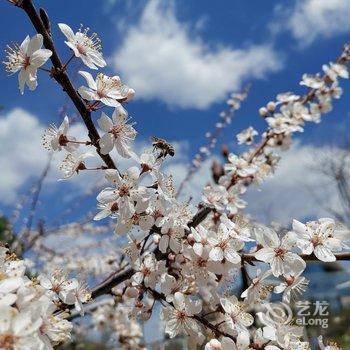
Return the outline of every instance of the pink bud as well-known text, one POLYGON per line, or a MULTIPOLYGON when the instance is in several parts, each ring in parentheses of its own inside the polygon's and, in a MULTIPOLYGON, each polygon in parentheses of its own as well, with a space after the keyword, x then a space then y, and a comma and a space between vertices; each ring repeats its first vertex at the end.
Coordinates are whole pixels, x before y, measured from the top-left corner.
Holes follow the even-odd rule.
POLYGON ((187 239, 190 245, 191 243, 191 245, 194 244, 195 240, 193 235, 194 234, 190 233, 187 238, 187 239))
POLYGON ((153 242, 158 245, 160 240, 160 235, 157 234, 153 236, 153 242))
POLYGON ((129 298, 136 298, 139 294, 139 292, 137 288, 133 287, 128 287, 125 292, 125 295, 129 298))
POLYGON ((263 107, 262 106, 259 110, 259 114, 263 117, 265 117, 268 113, 268 112, 267 108, 263 107))
POLYGON ((130 88, 128 91, 128 92, 126 96, 126 101, 130 101, 134 96, 135 94, 135 90, 134 90, 130 88))
POLYGON ((269 112, 274 112, 276 108, 276 104, 274 102, 270 101, 267 105, 267 108, 269 112))

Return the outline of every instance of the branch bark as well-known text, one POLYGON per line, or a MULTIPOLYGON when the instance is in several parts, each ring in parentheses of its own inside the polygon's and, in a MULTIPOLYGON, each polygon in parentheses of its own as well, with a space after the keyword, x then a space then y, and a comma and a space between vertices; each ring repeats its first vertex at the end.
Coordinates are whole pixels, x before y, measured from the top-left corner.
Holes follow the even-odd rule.
POLYGON ((53 42, 51 36, 34 6, 32 0, 23 0, 20 7, 24 10, 38 33, 42 35, 45 48, 52 51, 52 55, 50 59, 53 65, 51 76, 58 82, 69 97, 77 109, 88 130, 88 135, 92 143, 96 148, 98 153, 108 168, 116 169, 116 165, 110 156, 101 154, 100 151, 98 141, 100 136, 91 118, 91 113, 87 108, 84 102, 75 89, 63 65, 53 42))

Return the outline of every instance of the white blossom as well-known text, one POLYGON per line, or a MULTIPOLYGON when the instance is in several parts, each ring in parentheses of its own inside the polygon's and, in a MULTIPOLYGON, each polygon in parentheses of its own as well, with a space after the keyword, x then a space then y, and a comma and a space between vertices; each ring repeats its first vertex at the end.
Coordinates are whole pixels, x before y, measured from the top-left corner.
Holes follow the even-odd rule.
POLYGON ((106 75, 101 73, 97 74, 95 81, 91 74, 85 71, 79 71, 79 74, 84 77, 89 87, 81 86, 78 90, 79 94, 86 100, 91 101, 100 101, 104 104, 108 106, 115 107, 119 107, 121 101, 127 101, 131 99, 134 95, 134 90, 121 83, 121 80, 119 76, 114 76, 110 77, 106 75))
POLYGON ((35 90, 38 84, 37 81, 37 70, 51 57, 52 53, 49 49, 42 49, 43 42, 43 38, 41 34, 36 34, 31 39, 28 35, 21 44, 13 47, 8 46, 7 55, 7 61, 4 62, 7 72, 12 74, 19 71, 19 77, 18 75, 20 93, 23 94, 25 85, 27 85, 30 90, 35 90))
POLYGON ((58 129, 53 123, 46 131, 43 137, 43 144, 46 149, 50 151, 61 151, 63 147, 68 153, 74 152, 79 145, 79 144, 73 142, 76 140, 74 136, 68 136, 67 134, 69 127, 69 121, 68 116, 65 116, 61 124, 58 129))
POLYGON ((200 302, 191 300, 190 298, 179 292, 174 293, 174 302, 173 300, 174 307, 167 307, 162 310, 162 316, 166 324, 165 331, 172 338, 179 334, 190 335, 196 337, 200 334, 201 330, 198 324, 191 316, 198 314, 201 310, 202 306, 200 302))
POLYGON ((297 273, 304 270, 306 266, 305 261, 295 253, 290 251, 291 248, 295 242, 293 238, 290 234, 286 234, 281 240, 274 230, 266 228, 260 227, 256 229, 257 241, 264 247, 255 252, 255 258, 269 264, 273 274, 276 278, 282 274, 297 273))
POLYGON ((296 245, 301 249, 303 253, 309 255, 313 253, 320 260, 326 262, 335 261, 336 259, 333 252, 338 252, 347 247, 344 241, 345 241, 350 239, 350 232, 343 228, 337 227, 337 225, 333 219, 324 218, 317 221, 313 221, 303 224, 295 219, 293 222, 293 230, 295 235, 296 245))
POLYGON ((41 348, 42 344, 38 336, 38 330, 42 323, 41 319, 32 319, 32 315, 30 311, 26 312, 19 312, 13 307, 8 306, 0 308, 0 349, 31 350, 36 350, 41 348))
POLYGON ((83 29, 85 28, 80 27, 79 31, 74 34, 71 28, 67 25, 63 23, 59 23, 58 25, 63 34, 65 35, 68 41, 65 42, 69 48, 73 50, 75 56, 81 59, 85 65, 92 69, 97 69, 97 67, 105 67, 106 63, 102 56, 100 40, 94 32, 90 37, 88 34, 89 28, 83 29))
POLYGON ((63 178, 60 180, 64 180, 72 177, 75 173, 78 174, 80 170, 85 170, 86 166, 84 161, 88 158, 94 157, 95 155, 89 152, 88 152, 78 155, 72 153, 68 153, 60 165, 60 169, 64 174, 63 173, 63 178))
POLYGON ((127 113, 124 108, 120 106, 114 110, 111 120, 103 111, 100 119, 98 119, 98 123, 100 127, 105 133, 101 138, 99 142, 101 149, 101 154, 108 154, 115 147, 117 151, 122 157, 126 158, 130 158, 132 154, 131 147, 130 147, 135 138, 137 133, 133 127, 132 124, 128 124, 128 117, 127 113))
POLYGON ((252 315, 246 312, 246 305, 240 302, 233 296, 229 298, 220 298, 220 302, 225 312, 225 319, 226 323, 229 328, 238 332, 247 332, 247 327, 251 326, 254 321, 254 319, 252 315))
POLYGON ((237 135, 238 144, 242 144, 251 145, 254 141, 254 136, 258 135, 258 133, 253 127, 249 127, 238 134, 237 135))

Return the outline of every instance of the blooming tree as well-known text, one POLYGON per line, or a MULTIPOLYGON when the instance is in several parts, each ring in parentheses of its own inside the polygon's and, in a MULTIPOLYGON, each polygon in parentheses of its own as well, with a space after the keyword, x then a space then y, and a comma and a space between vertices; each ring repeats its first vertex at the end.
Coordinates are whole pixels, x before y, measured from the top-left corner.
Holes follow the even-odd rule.
MULTIPOLYGON (((250 146, 243 154, 228 154, 226 163, 216 182, 204 188, 201 202, 194 205, 179 200, 170 175, 162 172, 162 166, 173 153, 172 146, 157 138, 145 153, 139 154, 132 148, 137 132, 127 112, 125 103, 131 100, 135 93, 116 76, 79 71, 87 85, 76 89, 68 75, 69 62, 77 58, 89 69, 97 70, 106 66, 100 41, 96 34, 89 35, 89 30, 81 28, 76 33, 66 24, 57 24, 73 54, 65 65, 60 59, 51 35, 51 25, 45 10, 37 11, 31 0, 9 0, 12 4, 24 11, 32 22, 37 34, 25 38, 21 45, 9 48, 5 67, 9 73, 18 73, 20 93, 24 93, 26 84, 31 91, 38 87, 38 72, 48 75, 60 85, 76 108, 87 129, 87 140, 79 140, 70 132, 69 117, 65 116, 60 127, 52 125, 43 136, 45 149, 65 154, 61 167, 65 181, 87 170, 99 171, 109 184, 97 196, 98 210, 93 219, 99 221, 109 217, 115 218, 115 236, 122 236, 128 241, 124 248, 97 256, 95 261, 74 261, 74 253, 66 262, 65 269, 54 268, 58 257, 53 255, 41 272, 30 276, 27 262, 21 258, 15 246, 0 246, 0 349, 50 349, 69 340, 75 327, 75 320, 87 313, 92 313, 92 325, 97 329, 112 329, 118 336, 121 349, 144 349, 143 337, 139 321, 150 319, 157 303, 162 306, 161 315, 166 333, 171 337, 181 335, 187 337, 190 348, 213 349, 311 349, 307 339, 303 339, 303 329, 290 319, 269 317, 260 310, 274 306, 270 298, 274 293, 288 306, 297 296, 306 290, 308 282, 303 273, 309 260, 329 262, 348 259, 346 240, 350 239, 350 231, 329 217, 305 223, 294 220, 291 231, 280 234, 243 216, 246 203, 242 198, 248 186, 259 184, 274 173, 279 161, 278 151, 289 147, 294 133, 302 131, 306 122, 319 123, 323 114, 331 111, 333 100, 342 96, 339 78, 348 78, 347 64, 350 60, 350 45, 346 44, 336 61, 322 67, 323 73, 314 75, 304 74, 300 83, 307 88, 305 95, 283 93, 258 111, 268 125, 257 143, 258 132, 251 126, 237 135, 238 143, 250 146), (87 285, 83 277, 70 273, 83 265, 86 271, 110 272, 109 276, 92 287, 87 285), (229 288, 241 269, 248 274, 248 283, 241 295, 234 295, 229 288), (118 166, 123 157, 134 164, 125 170, 118 166), (100 165, 92 167, 88 164, 92 157, 99 158, 100 165), (97 115, 101 136, 91 117, 97 115), (110 153, 115 148, 118 155, 113 159, 110 153)), ((222 114, 214 135, 208 135, 208 145, 202 148, 189 173, 193 173, 213 147, 219 131, 230 123, 233 112, 245 98, 246 92, 230 97, 229 111, 222 114)), ((95 230, 94 224, 86 223, 80 226, 63 228, 75 234, 80 228, 95 230)), ((319 336, 319 348, 324 349, 339 349, 336 344, 325 341, 319 336)))

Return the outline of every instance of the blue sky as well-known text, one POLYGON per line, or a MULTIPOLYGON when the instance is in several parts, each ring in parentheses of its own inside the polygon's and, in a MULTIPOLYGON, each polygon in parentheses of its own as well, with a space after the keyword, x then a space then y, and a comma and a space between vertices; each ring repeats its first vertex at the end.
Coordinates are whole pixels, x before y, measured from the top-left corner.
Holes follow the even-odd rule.
MULTIPOLYGON (((189 161, 204 140, 204 134, 212 128, 220 111, 225 107, 225 101, 230 91, 237 91, 248 82, 253 84, 247 100, 236 115, 233 125, 224 132, 222 142, 229 144, 235 152, 240 150, 234 142, 236 133, 252 124, 257 130, 263 130, 265 122, 258 116, 257 109, 276 97, 277 93, 286 91, 303 92, 298 83, 302 74, 319 72, 323 64, 335 59, 345 42, 349 40, 350 28, 349 22, 350 4, 347 0, 341 1, 308 0, 302 1, 187 1, 183 0, 173 1, 64 1, 36 1, 37 6, 44 6, 50 16, 54 39, 63 62, 71 56, 57 25, 60 21, 77 30, 81 22, 98 33, 102 41, 104 54, 110 64, 104 72, 120 75, 125 83, 136 89, 136 99, 126 106, 137 126, 139 142, 147 142, 152 135, 163 137, 179 146, 179 154, 169 166, 177 172, 177 179, 181 178, 189 161)), ((0 210, 9 216, 19 194, 24 192, 43 168, 46 154, 37 140, 39 131, 58 119, 58 109, 66 102, 62 90, 41 71, 38 90, 20 95, 17 88, 17 77, 9 77, 3 69, 0 74, 1 93, 0 104, 3 108, 0 112, 0 135, 2 139, 1 168, 9 168, 0 178, 0 210)), ((293 176, 303 175, 305 160, 296 161, 295 157, 303 157, 307 148, 317 148, 334 140, 337 128, 349 126, 349 82, 344 81, 344 97, 335 103, 333 111, 325 117, 320 125, 308 125, 304 134, 298 135, 299 140, 295 150, 296 156, 289 155, 289 164, 300 166, 293 176)), ((34 31, 24 13, 5 2, 0 2, 1 30, 0 47, 12 42, 21 42, 27 34, 33 35, 34 31)), ((43 193, 38 215, 50 222, 62 208, 68 205, 69 198, 60 194, 71 190, 79 194, 83 186, 55 182, 58 172, 53 172, 43 193), (48 202, 52 210, 46 210, 48 202)), ((267 201, 273 203, 281 199, 281 184, 277 178, 277 187, 267 187, 267 201)), ((94 208, 94 199, 90 197, 74 215, 79 215, 85 210, 94 208)), ((316 215, 311 202, 305 216, 316 215)), ((73 75, 79 62, 74 62, 69 70, 73 75)), ((295 188, 285 189, 287 201, 289 191, 294 194, 295 188)), ((306 191, 294 200, 305 200, 306 191)), ((281 172, 289 175, 288 163, 281 172)), ((84 80, 77 79, 76 86, 84 85, 84 80)), ((316 178, 305 176, 311 184, 316 178)), ((68 115, 74 111, 70 105, 68 115)), ((296 182, 291 176, 289 184, 296 182)), ((201 177, 208 173, 202 170, 201 177)), ((293 205, 291 213, 296 210, 293 205)))

